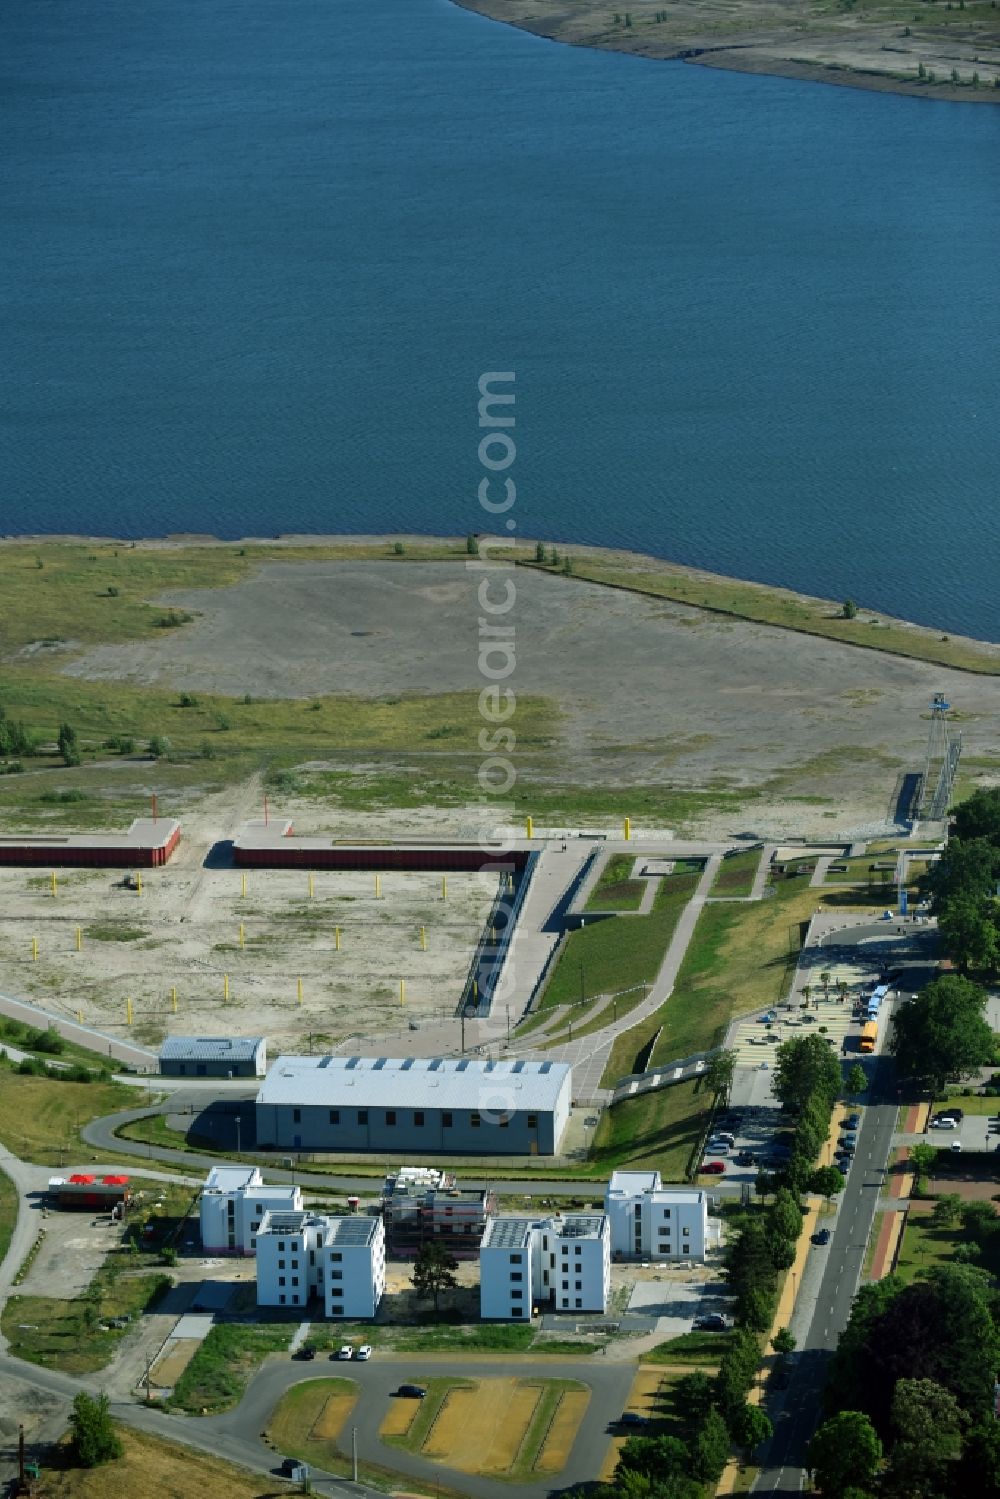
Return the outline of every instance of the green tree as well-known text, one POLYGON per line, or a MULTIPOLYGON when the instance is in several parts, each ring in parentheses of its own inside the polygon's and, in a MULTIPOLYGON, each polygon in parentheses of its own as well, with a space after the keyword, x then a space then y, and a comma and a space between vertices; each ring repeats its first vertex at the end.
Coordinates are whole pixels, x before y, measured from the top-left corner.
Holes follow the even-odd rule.
POLYGON ((474 556, 479 555, 479 544, 478 540, 474 534, 470 533, 466 538, 466 554, 474 556))
POLYGON ((972 1242, 984 1249, 996 1233, 1000 1223, 993 1203, 989 1201, 969 1201, 961 1205, 960 1214, 963 1230, 972 1242))
POLYGON ((961 839, 953 838, 945 847, 940 856, 931 866, 921 883, 931 897, 933 911, 938 914, 958 895, 986 896, 992 892, 1000 863, 1000 850, 984 838, 961 839))
POLYGON ((977 790, 956 808, 953 815, 954 834, 961 840, 983 839, 1000 847, 1000 786, 977 790))
POLYGON ((697 1370, 679 1379, 673 1387, 673 1404, 679 1415, 687 1422, 693 1425, 703 1419, 713 1402, 711 1378, 701 1370, 697 1370))
POLYGON ((546 554, 544 544, 540 541, 536 543, 535 552, 535 561, 540 564, 544 564, 546 559, 546 554))
POLYGON ((991 973, 996 969, 1000 946, 994 915, 995 908, 991 897, 962 892, 949 900, 940 911, 938 929, 944 951, 954 960, 961 973, 966 975, 971 971, 991 973))
POLYGON ((816 1432, 808 1447, 808 1463, 824 1499, 842 1499, 851 1487, 865 1487, 872 1482, 878 1472, 883 1453, 882 1444, 867 1415, 857 1410, 845 1410, 823 1423, 816 1432))
POLYGON ((809 1190, 822 1196, 828 1201, 843 1190, 845 1183, 845 1177, 836 1167, 824 1166, 815 1169, 809 1179, 809 1190))
POLYGON ((727 1422, 717 1410, 713 1408, 708 1411, 690 1444, 689 1474, 699 1482, 715 1485, 721 1476, 729 1456, 730 1440, 727 1422))
POLYGON ((796 1241, 801 1233, 803 1218, 798 1202, 792 1192, 785 1188, 779 1188, 775 1195, 774 1200, 767 1212, 768 1226, 773 1233, 788 1240, 796 1241))
POLYGON ((895 1056, 902 1076, 927 1079, 936 1092, 940 1092, 949 1076, 972 1076, 979 1067, 991 1061, 993 1053, 992 1032, 984 1017, 986 993, 967 979, 957 975, 945 975, 928 984, 912 1001, 897 1010, 890 1050, 895 1056))
POLYGON ((931 1215, 931 1221, 934 1226, 946 1228, 954 1225, 960 1219, 962 1203, 959 1194, 942 1194, 935 1203, 931 1215))
POLYGON ((994 1420, 989 1421, 970 1430, 964 1439, 961 1459, 957 1469, 955 1490, 957 1494, 976 1495, 978 1499, 1000 1499, 1000 1428, 994 1420))
POLYGON ((739 1311, 742 1324, 756 1333, 764 1333, 770 1327, 773 1315, 773 1296, 758 1288, 754 1288, 744 1293, 739 1300, 739 1311))
POLYGON ((773 1426, 765 1411, 760 1406, 747 1403, 743 1406, 734 1419, 731 1429, 734 1441, 746 1449, 748 1461, 752 1450, 771 1438, 773 1434, 773 1426))
POLYGON ((844 1086, 845 1095, 849 1097, 858 1095, 866 1091, 868 1084, 867 1074, 862 1066, 856 1062, 849 1069, 844 1086))
POLYGON ((788 1327, 781 1327, 775 1334, 771 1341, 773 1349, 778 1353, 783 1355, 792 1353, 797 1345, 797 1340, 788 1327))
POLYGON ((832 1104, 840 1094, 841 1074, 839 1063, 824 1038, 818 1035, 808 1035, 785 1042, 777 1048, 776 1066, 772 1081, 772 1091, 781 1102, 791 1107, 803 1107, 814 1092, 827 1099, 832 1104))
POLYGON ((853 599, 848 598, 844 600, 842 607, 842 616, 844 619, 851 620, 855 618, 857 614, 857 605, 853 599))
POLYGON ((442 1244, 430 1241, 422 1245, 415 1260, 412 1275, 412 1283, 417 1294, 423 1298, 433 1298, 434 1306, 437 1311, 441 1293, 457 1286, 458 1261, 442 1244))
POLYGON ((938 1158, 938 1148, 932 1145, 922 1144, 911 1147, 908 1159, 917 1177, 921 1182, 929 1176, 933 1170, 938 1158))
POLYGON ((81 1466, 91 1468, 121 1456, 123 1450, 113 1422, 110 1417, 108 1396, 102 1392, 96 1399, 81 1391, 74 1399, 70 1421, 70 1425, 76 1457, 81 1466))
POLYGON ((897 1382, 892 1396, 891 1418, 896 1437, 892 1449, 884 1488, 901 1499, 936 1499, 946 1485, 946 1473, 959 1452, 961 1423, 959 1408, 954 1395, 931 1379, 903 1379, 897 1382))
POLYGON ((152 758, 157 759, 164 757, 169 751, 169 742, 165 736, 157 735, 152 735, 148 742, 148 753, 152 758))
POLYGON ((716 1096, 720 1096, 724 1101, 728 1100, 737 1061, 737 1052, 729 1049, 721 1049, 712 1053, 708 1060, 704 1075, 706 1083, 716 1096))
POLYGON ((76 730, 66 722, 59 726, 58 741, 59 752, 66 766, 78 766, 81 762, 81 757, 76 730))

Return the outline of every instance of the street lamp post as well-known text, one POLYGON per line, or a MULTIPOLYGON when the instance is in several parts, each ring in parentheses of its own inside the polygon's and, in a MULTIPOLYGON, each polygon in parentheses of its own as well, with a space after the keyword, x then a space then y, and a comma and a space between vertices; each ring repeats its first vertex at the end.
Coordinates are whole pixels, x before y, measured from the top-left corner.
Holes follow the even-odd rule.
POLYGON ((235 1118, 237 1149, 237 1158, 239 1158, 241 1153, 241 1118, 238 1112, 235 1118))

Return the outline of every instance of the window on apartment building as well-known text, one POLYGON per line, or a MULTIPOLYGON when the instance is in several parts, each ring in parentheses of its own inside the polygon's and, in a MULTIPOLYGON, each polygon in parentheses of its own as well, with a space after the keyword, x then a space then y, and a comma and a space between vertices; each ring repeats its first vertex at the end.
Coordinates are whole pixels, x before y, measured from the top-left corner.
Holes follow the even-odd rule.
POLYGON ((297 1258, 291 1260, 291 1269, 296 1271, 299 1267, 299 1262, 297 1258))
POLYGON ((423 1111, 415 1111, 413 1122, 415 1127, 423 1127, 425 1123, 425 1115, 423 1111))
POLYGON ((579 1279, 575 1283, 575 1290, 582 1290, 582 1283, 579 1279))
POLYGON ((556 1256, 554 1252, 550 1254, 550 1267, 555 1269, 556 1261, 556 1256))
POLYGON ((447 1111, 442 1114, 442 1124, 443 1128, 449 1128, 453 1127, 453 1114, 449 1111, 447 1111))
POLYGON ((255 1236, 251 1235, 250 1240, 250 1249, 255 1251, 256 1245, 256 1240, 255 1236))
POLYGON ((365 1109, 357 1111, 357 1119, 358 1125, 367 1125, 368 1121, 368 1111, 365 1109))
POLYGON ((690 1244, 686 1243, 682 1245, 682 1253, 686 1255, 690 1255, 690 1244))
POLYGON ((529 1113, 527 1116, 527 1127, 533 1129, 538 1127, 538 1117, 537 1113, 529 1113))
POLYGON ((671 1254, 672 1250, 670 1241, 662 1242, 659 1247, 659 1253, 667 1255, 671 1254))
POLYGON ((292 1113, 292 1123, 301 1123, 301 1108, 293 1108, 292 1113))
POLYGON ((481 1124, 481 1117, 479 1112, 472 1112, 470 1115, 470 1126, 473 1128, 479 1128, 481 1124))
POLYGON ((686 1238, 690 1237, 690 1228, 686 1227, 682 1229, 682 1237, 686 1238))
POLYGON ((337 1262, 342 1262, 342 1252, 336 1251, 332 1251, 330 1257, 332 1261, 337 1262))
POLYGON ((284 1259, 279 1259, 278 1264, 278 1269, 283 1271, 286 1267, 286 1263, 284 1259))
POLYGON ((279 1305, 286 1305, 286 1298, 284 1294, 280 1294, 279 1297, 279 1305))
POLYGON ((567 1292, 569 1288, 569 1284, 568 1280, 562 1280, 562 1290, 567 1292))
POLYGON ((331 1269, 331 1280, 338 1281, 343 1279, 343 1271, 339 1269, 331 1269))
POLYGON ((278 1252, 284 1252, 285 1248, 285 1241, 278 1240, 278 1252))
POLYGON ((671 1215, 671 1211, 668 1207, 662 1210, 662 1216, 664 1220, 669 1220, 671 1215))
POLYGON ((299 1245, 297 1240, 292 1240, 290 1245, 292 1252, 297 1252, 299 1245))
POLYGON ((340 1121, 340 1113, 339 1109, 329 1109, 329 1123, 332 1125, 339 1125, 340 1121))
POLYGON ((517 1264, 521 1263, 521 1257, 520 1253, 510 1253, 509 1260, 511 1264, 517 1264))
POLYGON ((331 1304, 331 1315, 343 1315, 343 1301, 333 1301, 331 1304))
POLYGON ((254 1210, 258 1215, 263 1215, 264 1207, 262 1203, 258 1203, 254 1205, 254 1210))
POLYGON ((575 1306, 577 1310, 582 1308, 582 1297, 575 1297, 575 1306))
POLYGON ((640 1218, 642 1213, 642 1208, 641 1204, 636 1203, 633 1210, 635 1218, 640 1218))
POLYGON ((385 1122, 386 1126, 396 1126, 396 1110, 387 1110, 385 1116, 385 1122))
POLYGON ((519 1271, 515 1272, 510 1272, 510 1278, 511 1282, 523 1282, 523 1273, 519 1271))
POLYGON ((580 1257, 582 1254, 582 1246, 578 1244, 574 1246, 575 1256, 580 1257))
POLYGON ((280 1276, 278 1280, 279 1286, 284 1286, 286 1283, 286 1279, 284 1276, 280 1276))
POLYGON ((250 1230, 252 1234, 258 1233, 260 1226, 260 1221, 257 1222, 252 1222, 250 1226, 250 1230))

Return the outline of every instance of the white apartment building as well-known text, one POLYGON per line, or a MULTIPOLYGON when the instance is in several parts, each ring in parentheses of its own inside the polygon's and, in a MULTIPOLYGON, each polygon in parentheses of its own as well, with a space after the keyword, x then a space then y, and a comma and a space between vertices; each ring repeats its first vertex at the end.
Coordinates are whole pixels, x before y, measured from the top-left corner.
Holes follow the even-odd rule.
POLYGON ((314 1294, 322 1299, 326 1318, 362 1319, 375 1317, 385 1288, 384 1228, 381 1218, 363 1216, 329 1217, 304 1211, 290 1212, 266 1212, 257 1234, 257 1305, 264 1306, 305 1308, 314 1294))
POLYGON ((699 1190, 664 1188, 658 1171, 615 1171, 612 1176, 605 1195, 605 1211, 610 1223, 611 1249, 616 1258, 685 1261, 703 1261, 710 1238, 707 1194, 699 1190))
POLYGON ((202 1246, 208 1254, 254 1255, 257 1232, 267 1212, 299 1212, 302 1208, 302 1195, 299 1186, 265 1185, 258 1167, 214 1167, 206 1181, 200 1201, 200 1227, 202 1246))
POLYGON ((557 1311, 605 1312, 610 1290, 610 1226, 605 1214, 580 1214, 543 1220, 490 1218, 480 1248, 481 1316, 489 1319, 529 1320, 534 1309, 543 1304, 553 1305, 557 1311))

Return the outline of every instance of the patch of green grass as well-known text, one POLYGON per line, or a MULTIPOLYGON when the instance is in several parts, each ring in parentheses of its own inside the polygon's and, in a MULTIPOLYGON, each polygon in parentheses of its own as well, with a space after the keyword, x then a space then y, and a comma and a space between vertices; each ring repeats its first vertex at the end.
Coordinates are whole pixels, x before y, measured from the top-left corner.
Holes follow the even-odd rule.
POLYGON ((732 1334, 691 1331, 659 1344, 643 1355, 643 1362, 671 1364, 676 1363, 717 1364, 732 1343, 732 1334))
POLYGON ((0 1171, 0 1264, 5 1257, 10 1245, 17 1219, 19 1204, 18 1195, 14 1184, 6 1174, 0 1171))
POLYGON ((733 897, 749 896, 752 891, 754 879, 757 873, 763 853, 759 848, 743 852, 723 860, 709 895, 733 897))
POLYGON ((658 1169, 666 1181, 684 1181, 693 1152, 704 1132, 712 1102, 711 1092, 697 1078, 623 1101, 604 1109, 591 1148, 590 1163, 605 1172, 627 1165, 658 1169))
MULTIPOLYGON (((931 1113, 954 1107, 961 1108, 967 1114, 979 1116, 1000 1115, 1000 1096, 966 1096, 959 1091, 945 1099, 936 1101, 931 1113)), ((933 1138, 937 1131, 931 1131, 927 1143, 935 1143, 933 1138)), ((941 1143, 946 1148, 946 1137, 941 1143)))
POLYGON ((252 1374, 268 1354, 288 1351, 293 1329, 292 1324, 255 1323, 251 1324, 217 1324, 213 1326, 178 1379, 167 1402, 167 1406, 192 1414, 216 1414, 238 1403, 252 1374))
MULTIPOLYGON (((938 1265, 951 1263, 956 1249, 961 1245, 972 1245, 975 1241, 957 1224, 948 1228, 934 1227, 929 1214, 911 1208, 907 1215, 895 1272, 904 1283, 910 1283, 938 1265)), ((994 1242, 989 1244, 975 1263, 985 1269, 995 1278, 1000 1272, 1000 1247, 994 1235, 994 1242)))
POLYGON ((444 1325, 401 1328, 393 1333, 393 1343, 402 1351, 461 1350, 521 1353, 533 1347, 536 1334, 533 1326, 525 1324, 444 1325))
POLYGON ((92 924, 85 929, 84 936, 89 939, 102 942, 130 942, 143 940, 151 934, 148 929, 128 925, 124 922, 92 924))
POLYGON ((680 915, 698 884, 697 872, 683 870, 663 878, 650 915, 597 919, 570 934, 542 995, 540 1009, 570 1003, 600 994, 609 994, 655 979, 680 915))
POLYGON ((617 910, 634 911, 639 907, 647 886, 647 880, 630 878, 630 872, 635 862, 635 855, 621 854, 610 857, 584 909, 599 911, 617 910))
POLYGON ((113 1356, 126 1330, 108 1327, 106 1319, 127 1316, 134 1319, 150 1309, 171 1285, 168 1277, 160 1273, 128 1273, 134 1261, 126 1250, 112 1251, 82 1297, 71 1300, 32 1296, 11 1296, 5 1304, 0 1324, 13 1356, 73 1375, 89 1373, 105 1366, 113 1356))
POLYGON ((68 1157, 92 1158, 92 1148, 82 1140, 79 1126, 105 1114, 136 1106, 135 1090, 121 1084, 68 1082, 4 1072, 0 1088, 0 1138, 12 1153, 27 1161, 46 1166, 64 1165, 68 1157))

